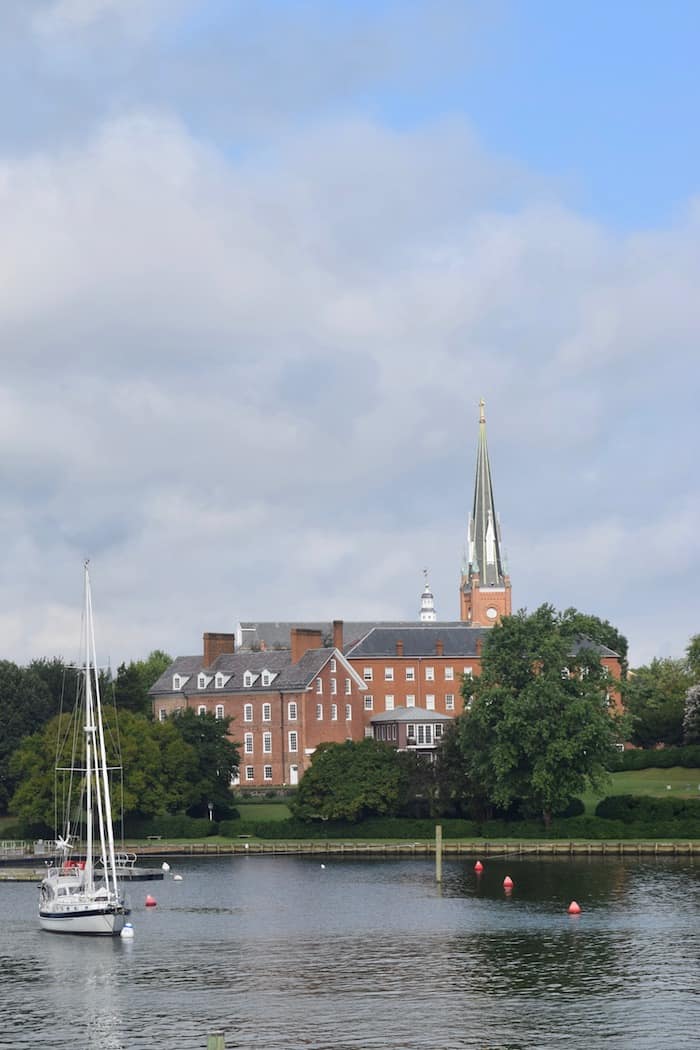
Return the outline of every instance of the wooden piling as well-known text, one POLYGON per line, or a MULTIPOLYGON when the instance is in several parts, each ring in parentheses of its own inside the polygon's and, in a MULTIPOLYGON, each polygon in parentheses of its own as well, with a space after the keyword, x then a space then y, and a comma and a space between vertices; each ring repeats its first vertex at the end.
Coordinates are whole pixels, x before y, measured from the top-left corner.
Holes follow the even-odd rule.
POLYGON ((442 880, 442 825, 436 823, 435 832, 435 853, 436 875, 436 882, 441 884, 442 880))

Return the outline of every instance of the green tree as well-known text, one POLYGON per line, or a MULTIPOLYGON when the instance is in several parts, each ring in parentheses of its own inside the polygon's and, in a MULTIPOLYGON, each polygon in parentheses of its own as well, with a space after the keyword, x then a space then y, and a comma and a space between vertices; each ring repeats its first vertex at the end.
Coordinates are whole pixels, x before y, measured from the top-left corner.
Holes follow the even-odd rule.
POLYGON ((295 816, 306 821, 315 818, 356 821, 372 815, 394 815, 406 804, 409 787, 409 772, 399 752, 385 743, 366 738, 358 742, 351 741, 321 744, 314 753, 311 766, 304 774, 291 807, 295 816))
POLYGON ((647 666, 643 666, 632 671, 623 685, 623 700, 631 718, 631 741, 639 746, 648 748, 660 744, 676 746, 683 742, 683 719, 686 693, 692 683, 692 677, 684 660, 666 659, 655 659, 647 666))
POLYGON ((51 714, 51 696, 45 683, 34 670, 19 667, 10 661, 0 661, 0 813, 7 813, 7 806, 16 786, 16 779, 10 770, 10 759, 24 737, 34 732, 38 726, 44 723, 51 714))
POLYGON ((526 814, 539 813, 547 826, 554 812, 563 809, 571 798, 604 781, 619 732, 618 720, 611 710, 607 696, 608 681, 594 648, 582 649, 573 658, 571 654, 571 632, 551 606, 543 605, 529 616, 524 610, 504 619, 490 633, 483 647, 481 676, 463 687, 474 697, 469 711, 458 717, 458 729, 467 777, 490 803, 506 810, 518 801, 526 814))
POLYGON ((688 689, 685 700, 683 726, 683 738, 685 744, 695 744, 700 743, 700 685, 694 685, 688 689))
POLYGON ((208 814, 209 803, 213 803, 215 820, 226 817, 232 808, 231 781, 238 771, 239 761, 238 747, 228 736, 231 718, 217 718, 208 714, 199 715, 190 707, 172 716, 171 721, 180 736, 192 749, 196 756, 196 766, 192 774, 190 798, 188 813, 193 816, 204 816, 208 814))
POLYGON ((128 664, 122 663, 118 668, 114 686, 115 700, 120 711, 129 711, 151 716, 151 703, 148 692, 151 687, 172 662, 171 656, 160 650, 153 650, 145 660, 132 661, 128 664))
POLYGON ((686 649, 686 658, 688 670, 694 682, 700 682, 700 634, 692 636, 686 649))

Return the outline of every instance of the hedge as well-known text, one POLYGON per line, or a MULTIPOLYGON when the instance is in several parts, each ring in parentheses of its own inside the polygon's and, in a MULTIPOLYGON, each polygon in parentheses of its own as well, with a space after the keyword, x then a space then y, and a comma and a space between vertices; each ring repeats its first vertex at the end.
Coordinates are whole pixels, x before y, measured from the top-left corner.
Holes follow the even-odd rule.
POLYGON ((614 820, 652 822, 680 820, 693 820, 700 821, 700 798, 680 798, 676 797, 662 798, 650 796, 619 795, 609 796, 601 800, 596 807, 595 813, 596 817, 614 820))
POLYGON ((651 768, 666 768, 679 767, 695 769, 700 767, 700 745, 690 745, 685 747, 672 747, 657 749, 631 749, 619 753, 615 760, 609 769, 613 772, 651 768))
POLYGON ((143 820, 126 820, 125 825, 125 834, 130 838, 146 839, 150 836, 159 836, 170 839, 181 838, 200 838, 220 834, 220 824, 215 821, 211 821, 206 818, 195 818, 179 814, 175 815, 167 814, 143 820))

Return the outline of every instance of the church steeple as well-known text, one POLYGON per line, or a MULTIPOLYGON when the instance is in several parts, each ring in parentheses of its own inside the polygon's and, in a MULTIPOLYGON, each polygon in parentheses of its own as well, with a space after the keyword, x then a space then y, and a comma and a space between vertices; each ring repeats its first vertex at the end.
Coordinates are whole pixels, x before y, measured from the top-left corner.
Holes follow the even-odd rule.
POLYGON ((437 618, 434 603, 434 596, 430 588, 428 581, 428 575, 427 570, 424 570, 425 584, 421 597, 421 601, 420 622, 435 622, 437 618))
POLYGON ((503 558, 499 520, 496 512, 486 434, 485 402, 482 397, 479 404, 479 432, 473 506, 469 521, 467 558, 462 570, 460 585, 460 619, 482 626, 492 625, 504 615, 509 615, 511 611, 510 582, 503 558))

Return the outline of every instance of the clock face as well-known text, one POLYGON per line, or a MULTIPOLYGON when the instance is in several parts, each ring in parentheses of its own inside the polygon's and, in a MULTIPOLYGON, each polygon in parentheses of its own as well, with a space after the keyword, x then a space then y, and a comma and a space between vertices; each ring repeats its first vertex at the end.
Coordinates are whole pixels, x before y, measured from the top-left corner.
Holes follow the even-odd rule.
POLYGON ((498 614, 497 610, 493 607, 488 607, 486 610, 486 614, 489 619, 495 619, 498 614))

